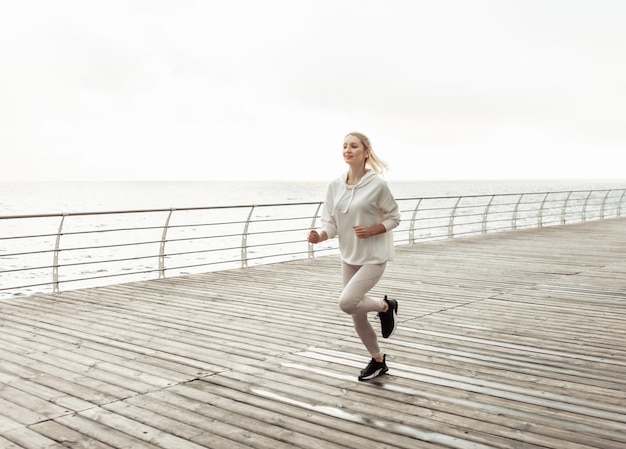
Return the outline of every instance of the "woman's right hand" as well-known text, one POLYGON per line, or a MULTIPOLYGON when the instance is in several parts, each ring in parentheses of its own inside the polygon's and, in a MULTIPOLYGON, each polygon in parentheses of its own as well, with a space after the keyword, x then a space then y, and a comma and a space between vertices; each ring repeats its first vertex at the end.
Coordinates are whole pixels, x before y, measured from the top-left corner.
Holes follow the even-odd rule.
POLYGON ((313 244, 318 243, 321 241, 321 237, 319 233, 315 230, 311 230, 309 233, 308 238, 308 242, 313 244))

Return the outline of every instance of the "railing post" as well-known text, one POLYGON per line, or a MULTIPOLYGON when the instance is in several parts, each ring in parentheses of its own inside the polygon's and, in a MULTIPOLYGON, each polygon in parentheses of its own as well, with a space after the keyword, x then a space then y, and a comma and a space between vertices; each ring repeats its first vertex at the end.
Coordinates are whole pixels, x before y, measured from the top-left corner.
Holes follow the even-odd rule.
POLYGON ((159 257, 159 278, 165 278, 165 248, 167 240, 167 234, 169 229, 169 225, 172 214, 176 209, 170 209, 170 210, 163 228, 162 236, 160 244, 159 257))
POLYGON ((543 223, 542 218, 543 220, 543 212, 546 201, 550 194, 550 192, 546 192, 541 204, 540 208, 538 212, 537 223, 537 228, 541 228, 543 223))
POLYGON ((566 222, 566 215, 567 205, 570 197, 572 193, 572 191, 570 191, 567 196, 564 203, 562 210, 561 217, 561 224, 565 224, 566 222))
POLYGON ((582 222, 586 222, 586 213, 587 205, 593 191, 591 190, 590 190, 583 206, 582 218, 582 222))
POLYGON ((604 215, 605 207, 606 202, 612 190, 608 190, 603 200, 600 213, 600 219, 604 219, 604 215))
POLYGON ((241 259, 241 267, 244 268, 248 267, 247 243, 248 233, 249 227, 251 220, 252 215, 256 206, 252 205, 248 216, 246 221, 242 235, 241 259))
POLYGON ((448 229, 448 238, 453 238, 454 236, 454 220, 458 206, 462 198, 463 197, 459 196, 456 203, 451 212, 449 220, 448 229))
POLYGON ((61 236, 65 218, 68 214, 63 214, 61 219, 56 237, 55 247, 53 255, 53 292, 57 293, 60 291, 59 284, 59 264, 60 242, 61 236))
POLYGON ((492 195, 487 205, 483 214, 482 230, 482 234, 486 234, 487 232, 487 224, 490 207, 496 195, 492 195))
MULTIPOLYGON (((310 228, 315 230, 317 218, 319 211, 322 205, 321 201, 317 206, 316 210, 313 216, 310 228)), ((308 256, 310 259, 315 257, 314 256, 314 244, 313 244, 309 242, 308 245, 308 256)))
POLYGON ((412 244, 415 244, 416 239, 415 238, 415 225, 417 213, 422 200, 422 198, 420 198, 417 203, 412 215, 411 222, 410 220, 409 238, 409 242, 410 240, 412 244))
POLYGON ((626 189, 624 189, 619 201, 617 211, 617 217, 621 217, 621 209, 622 203, 626 194, 626 189))
POLYGON ((515 231, 517 224, 517 216, 520 204, 525 194, 523 193, 522 193, 519 198, 517 203, 516 204, 513 215, 512 220, 511 229, 515 231))

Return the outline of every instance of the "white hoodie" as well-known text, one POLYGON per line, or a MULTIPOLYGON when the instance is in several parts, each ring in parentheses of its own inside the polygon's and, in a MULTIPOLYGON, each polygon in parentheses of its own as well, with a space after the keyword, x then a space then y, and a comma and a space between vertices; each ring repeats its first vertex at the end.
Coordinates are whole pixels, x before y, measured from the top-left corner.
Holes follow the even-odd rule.
POLYGON ((352 186, 346 183, 347 173, 330 183, 327 190, 326 199, 322 213, 322 225, 321 230, 326 232, 329 239, 338 236, 341 257, 344 262, 352 265, 379 264, 393 259, 394 251, 392 230, 400 223, 400 214, 398 206, 386 182, 370 169, 356 185, 352 186), (362 239, 356 237, 353 226, 371 227, 382 223, 386 229, 385 233, 362 239))

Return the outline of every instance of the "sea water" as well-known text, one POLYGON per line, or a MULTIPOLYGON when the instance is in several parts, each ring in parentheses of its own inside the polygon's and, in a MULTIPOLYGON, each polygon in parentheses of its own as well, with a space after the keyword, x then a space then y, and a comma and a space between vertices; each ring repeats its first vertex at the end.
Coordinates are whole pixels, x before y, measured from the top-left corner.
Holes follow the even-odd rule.
MULTIPOLYGON (((121 182, 0 182, 0 216, 108 211, 160 209, 305 202, 323 201, 328 181, 237 181, 121 182)), ((481 181, 388 181, 395 198, 410 198, 467 195, 482 195, 512 193, 526 193, 556 191, 613 189, 626 187, 626 180, 521 180, 481 181)))

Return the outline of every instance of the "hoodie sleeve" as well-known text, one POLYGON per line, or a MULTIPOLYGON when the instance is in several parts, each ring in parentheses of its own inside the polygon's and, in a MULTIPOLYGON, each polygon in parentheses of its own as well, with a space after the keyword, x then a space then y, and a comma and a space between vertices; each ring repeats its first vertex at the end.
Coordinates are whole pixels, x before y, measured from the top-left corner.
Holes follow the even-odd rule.
POLYGON ((380 196, 378 205, 383 215, 383 219, 382 223, 387 231, 391 231, 398 226, 401 220, 401 216, 398 205, 391 192, 386 182, 385 182, 380 196))
POLYGON ((333 212, 335 208, 334 202, 334 198, 332 189, 332 185, 329 185, 327 190, 325 203, 322 208, 321 223, 322 221, 321 231, 326 232, 329 240, 337 236, 337 224, 333 212))

